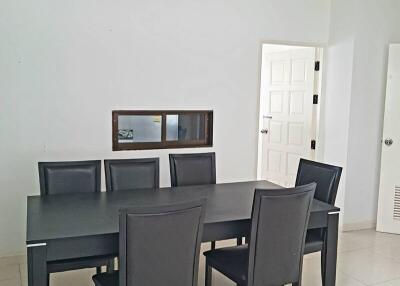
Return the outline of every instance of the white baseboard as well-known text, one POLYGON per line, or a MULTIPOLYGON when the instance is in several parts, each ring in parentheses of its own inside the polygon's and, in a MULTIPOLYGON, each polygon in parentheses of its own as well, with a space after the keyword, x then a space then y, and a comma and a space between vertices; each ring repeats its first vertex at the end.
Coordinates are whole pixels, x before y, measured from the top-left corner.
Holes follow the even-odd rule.
POLYGON ((351 231, 369 229, 375 229, 376 227, 376 221, 363 221, 365 222, 351 223, 347 224, 343 224, 341 228, 342 231, 351 231))

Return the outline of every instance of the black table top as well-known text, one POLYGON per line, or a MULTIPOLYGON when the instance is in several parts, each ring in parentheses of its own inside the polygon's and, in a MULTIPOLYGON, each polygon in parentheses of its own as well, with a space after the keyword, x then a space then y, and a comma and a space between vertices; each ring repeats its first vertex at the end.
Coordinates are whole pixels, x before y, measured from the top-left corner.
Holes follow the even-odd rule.
MULTIPOLYGON (((30 196, 27 200, 27 244, 48 241, 48 240, 106 234, 119 233, 118 214, 120 208, 133 206, 162 205, 187 201, 202 197, 207 197, 207 204, 205 224, 250 219, 254 192, 254 188, 281 188, 276 185, 267 181, 250 181, 244 182, 230 183, 211 185, 170 188, 163 188, 155 190, 137 190, 94 193, 78 193, 62 195, 38 196, 30 196)), ((340 209, 314 199, 311 212, 328 212, 337 211, 340 209)))

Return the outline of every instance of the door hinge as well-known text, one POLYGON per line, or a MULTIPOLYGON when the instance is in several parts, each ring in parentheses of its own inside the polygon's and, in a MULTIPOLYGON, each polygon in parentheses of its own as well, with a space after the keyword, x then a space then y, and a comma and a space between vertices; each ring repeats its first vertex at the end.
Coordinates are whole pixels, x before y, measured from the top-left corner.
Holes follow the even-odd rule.
POLYGON ((319 98, 318 94, 314 94, 313 97, 313 104, 318 104, 318 96, 319 98))
POLYGON ((316 149, 316 140, 311 140, 311 149, 314 150, 316 149))
POLYGON ((315 61, 314 71, 315 69, 315 71, 319 71, 320 69, 320 61, 315 61))

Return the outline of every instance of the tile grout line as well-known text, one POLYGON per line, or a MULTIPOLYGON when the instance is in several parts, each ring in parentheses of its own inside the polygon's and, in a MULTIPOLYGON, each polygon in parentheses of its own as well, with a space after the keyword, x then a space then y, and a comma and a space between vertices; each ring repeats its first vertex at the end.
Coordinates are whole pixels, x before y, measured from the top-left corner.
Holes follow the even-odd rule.
POLYGON ((19 274, 19 285, 22 286, 22 276, 21 267, 21 263, 18 264, 19 274))
POLYGON ((370 284, 366 286, 377 286, 388 283, 388 282, 397 281, 400 279, 400 278, 395 278, 393 279, 382 281, 376 284, 370 284))
POLYGON ((363 285, 368 286, 368 284, 366 284, 358 279, 356 278, 351 275, 345 273, 341 271, 341 273, 342 273, 352 279, 363 285))

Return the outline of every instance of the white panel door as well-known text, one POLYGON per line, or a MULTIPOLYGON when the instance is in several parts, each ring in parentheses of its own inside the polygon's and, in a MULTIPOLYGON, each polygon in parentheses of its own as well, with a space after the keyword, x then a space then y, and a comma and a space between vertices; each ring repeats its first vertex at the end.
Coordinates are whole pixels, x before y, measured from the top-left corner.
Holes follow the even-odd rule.
POLYGON ((261 177, 268 180, 284 186, 294 186, 295 179, 300 158, 311 158, 311 152, 313 104, 314 78, 315 48, 311 47, 264 54, 262 79, 264 83, 261 89, 261 111, 263 115, 261 126, 262 142, 261 177))
POLYGON ((400 233, 400 131, 399 127, 400 119, 400 44, 394 44, 389 46, 389 54, 386 95, 384 121, 381 160, 381 170, 378 208, 377 225, 377 230, 385 232, 400 233))

